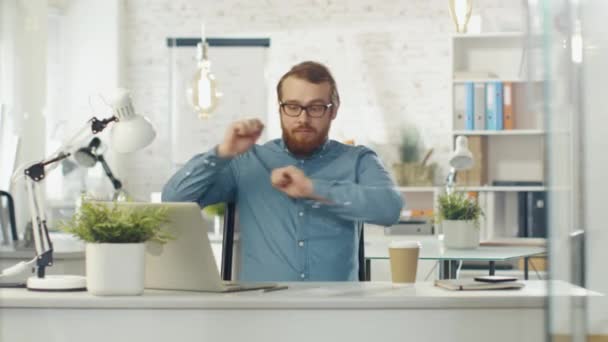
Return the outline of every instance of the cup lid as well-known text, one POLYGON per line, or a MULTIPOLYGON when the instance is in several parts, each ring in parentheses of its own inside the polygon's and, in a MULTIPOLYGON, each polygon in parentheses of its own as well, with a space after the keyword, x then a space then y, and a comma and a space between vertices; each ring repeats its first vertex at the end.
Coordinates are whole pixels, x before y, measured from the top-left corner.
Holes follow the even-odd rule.
POLYGON ((421 248, 421 244, 419 241, 401 240, 395 240, 390 242, 389 247, 390 248, 421 248))

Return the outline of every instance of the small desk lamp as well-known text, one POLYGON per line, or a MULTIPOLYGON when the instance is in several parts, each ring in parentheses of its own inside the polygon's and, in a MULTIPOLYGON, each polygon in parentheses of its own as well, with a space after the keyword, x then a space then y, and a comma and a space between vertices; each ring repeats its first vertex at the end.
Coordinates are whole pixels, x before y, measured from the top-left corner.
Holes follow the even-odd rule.
POLYGON ((94 117, 73 137, 48 159, 19 168, 15 172, 12 178, 13 182, 21 177, 25 178, 26 188, 32 221, 34 226, 33 233, 35 245, 36 257, 28 262, 21 262, 4 270, 0 276, 0 283, 14 285, 22 282, 30 274, 35 261, 36 275, 27 278, 27 286, 29 290, 46 291, 74 291, 86 289, 86 280, 83 276, 61 275, 45 275, 45 268, 53 265, 53 246, 48 231, 46 220, 44 202, 40 188, 40 182, 44 180, 46 172, 55 168, 60 161, 70 156, 74 148, 73 144, 84 139, 83 135, 96 134, 102 131, 109 123, 114 122, 111 134, 111 144, 113 149, 121 153, 133 152, 149 145, 156 135, 153 127, 147 119, 135 113, 129 93, 126 89, 118 89, 114 97, 109 101, 114 115, 109 118, 100 120, 94 117))
POLYGON ((468 147, 468 139, 464 136, 458 136, 456 139, 456 144, 455 149, 452 154, 450 158, 449 163, 451 168, 446 181, 446 192, 449 194, 452 194, 457 171, 460 171, 470 169, 473 165, 474 160, 471 152, 468 147))
POLYGON ((122 188, 122 182, 116 178, 110 168, 103 155, 100 151, 101 141, 98 137, 94 137, 87 146, 79 149, 74 153, 74 158, 77 162, 80 165, 87 168, 91 168, 95 166, 98 161, 101 164, 107 177, 109 178, 114 188, 113 200, 119 200, 124 199, 121 197, 126 197, 126 193, 122 188))

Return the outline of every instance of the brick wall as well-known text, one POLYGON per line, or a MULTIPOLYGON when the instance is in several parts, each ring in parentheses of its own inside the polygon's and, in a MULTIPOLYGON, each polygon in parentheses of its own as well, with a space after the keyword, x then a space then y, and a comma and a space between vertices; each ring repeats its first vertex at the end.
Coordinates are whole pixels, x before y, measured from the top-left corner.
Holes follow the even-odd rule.
MULTIPOLYGON (((165 41, 166 37, 198 37, 201 22, 205 22, 207 36, 269 37, 271 42, 267 66, 269 103, 275 102, 273 89, 278 79, 290 66, 303 60, 317 60, 328 65, 336 76, 342 99, 342 105, 332 129, 332 137, 339 139, 354 138, 357 143, 369 145, 378 150, 387 165, 395 160, 399 127, 405 124, 414 125, 419 129, 425 146, 435 148, 434 159, 443 165, 450 146, 449 135, 451 120, 449 98, 450 74, 449 38, 453 28, 445 0, 366 1, 362 0, 225 0, 221 1, 169 0, 159 1, 125 0, 126 86, 134 91, 134 102, 138 109, 149 116, 159 129, 158 137, 151 147, 133 156, 125 165, 127 186, 135 196, 146 198, 151 191, 159 191, 172 172, 169 154, 169 56, 165 41), (146 170, 146 178, 134 176, 146 170)), ((474 14, 481 15, 483 31, 508 31, 521 30, 522 14, 520 1, 480 0, 474 2, 474 14)), ((275 116, 266 117, 269 138, 278 137, 278 124, 275 116)), ((218 140, 223 133, 223 127, 218 127, 218 140)), ((269 108, 269 113, 275 113, 275 108, 269 108)))

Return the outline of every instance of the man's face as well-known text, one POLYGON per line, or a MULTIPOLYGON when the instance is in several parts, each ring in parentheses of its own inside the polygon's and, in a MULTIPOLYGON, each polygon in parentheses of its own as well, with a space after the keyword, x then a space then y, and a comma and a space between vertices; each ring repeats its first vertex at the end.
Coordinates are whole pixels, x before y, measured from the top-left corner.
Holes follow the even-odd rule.
MULTIPOLYGON (((332 120, 336 117, 337 108, 333 106, 326 110, 323 116, 316 118, 310 116, 308 112, 304 110, 296 117, 289 116, 279 106, 283 138, 290 152, 297 155, 308 155, 323 144, 327 139, 332 120)), ((320 105, 325 105, 330 103, 331 95, 331 86, 327 81, 319 84, 315 84, 299 78, 291 76, 285 79, 282 84, 282 95, 281 102, 285 104, 296 104, 301 106, 320 105)))

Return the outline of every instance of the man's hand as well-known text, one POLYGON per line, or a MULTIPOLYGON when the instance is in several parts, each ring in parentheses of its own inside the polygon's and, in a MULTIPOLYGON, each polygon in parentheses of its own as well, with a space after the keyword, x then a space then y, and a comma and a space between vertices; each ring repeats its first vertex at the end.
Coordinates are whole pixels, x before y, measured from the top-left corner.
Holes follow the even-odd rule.
POLYGON ((271 182, 274 187, 293 198, 314 198, 313 193, 313 183, 301 170, 293 166, 288 166, 282 168, 274 169, 271 174, 271 182))
POLYGON ((264 128, 264 124, 258 119, 247 119, 237 121, 231 124, 227 130, 223 142, 218 147, 218 153, 219 157, 226 158, 234 157, 247 151, 252 147, 259 138, 264 128))

